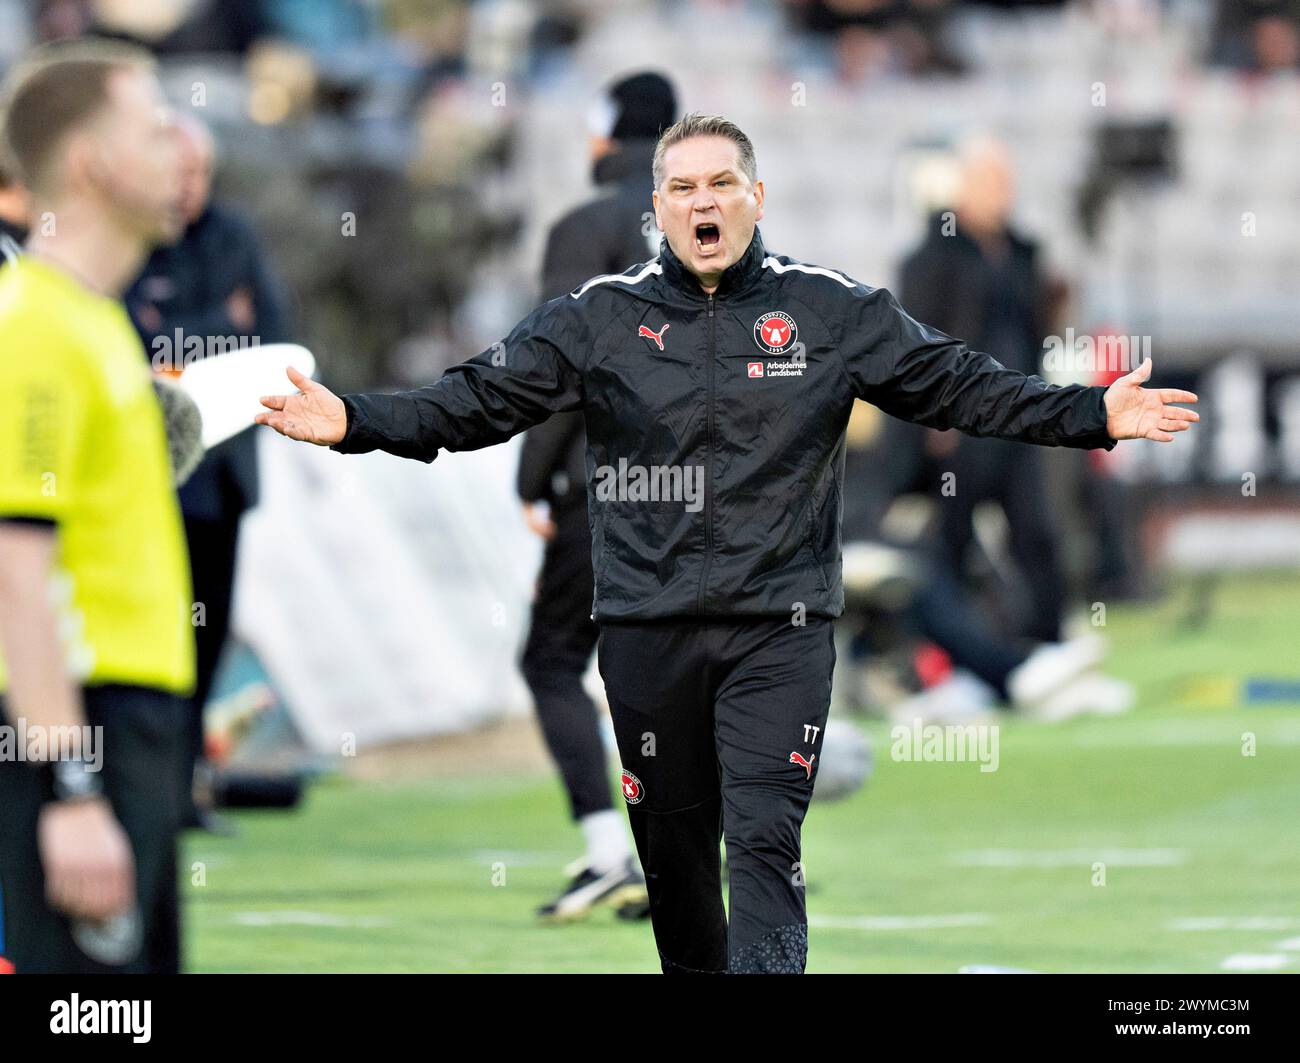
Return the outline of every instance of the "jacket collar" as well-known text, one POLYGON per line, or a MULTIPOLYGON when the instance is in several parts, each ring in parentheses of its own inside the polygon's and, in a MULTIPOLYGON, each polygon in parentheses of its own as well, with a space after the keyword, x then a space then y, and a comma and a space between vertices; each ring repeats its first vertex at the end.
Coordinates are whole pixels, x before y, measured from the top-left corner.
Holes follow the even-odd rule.
MULTIPOLYGON (((753 285, 761 275, 765 251, 760 231, 756 228, 749 246, 741 257, 723 272, 715 297, 719 297, 741 293, 753 285)), ((705 296, 698 279, 675 255, 665 236, 661 238, 659 260, 664 278, 675 287, 702 300, 705 296)))

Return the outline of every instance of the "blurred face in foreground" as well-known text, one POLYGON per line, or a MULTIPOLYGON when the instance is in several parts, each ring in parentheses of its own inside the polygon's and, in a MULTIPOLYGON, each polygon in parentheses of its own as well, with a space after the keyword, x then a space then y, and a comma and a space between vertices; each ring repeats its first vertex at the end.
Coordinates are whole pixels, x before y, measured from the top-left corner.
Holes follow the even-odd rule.
POLYGON ((688 270, 697 276, 705 293, 715 291, 723 271, 736 262, 751 243, 757 222, 763 218, 764 187, 761 181, 751 182, 739 166, 739 146, 726 136, 695 136, 674 144, 664 153, 664 182, 652 194, 657 224, 664 233, 673 252, 688 270))
POLYGON ((174 241, 183 230, 183 191, 180 147, 171 114, 155 76, 146 70, 128 67, 115 72, 108 81, 108 102, 70 146, 68 192, 92 195, 122 230, 151 243, 174 241))

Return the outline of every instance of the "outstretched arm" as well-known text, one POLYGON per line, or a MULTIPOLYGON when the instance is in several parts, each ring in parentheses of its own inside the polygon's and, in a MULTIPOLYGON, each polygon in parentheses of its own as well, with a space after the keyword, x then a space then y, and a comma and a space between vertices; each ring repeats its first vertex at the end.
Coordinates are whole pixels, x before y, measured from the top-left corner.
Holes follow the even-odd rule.
POLYGON ((955 428, 976 436, 994 436, 1044 445, 1111 449, 1120 438, 1148 438, 1166 442, 1200 418, 1195 412, 1168 405, 1175 401, 1196 402, 1194 393, 1169 389, 1144 389, 1139 385, 1150 377, 1150 362, 1106 388, 1081 385, 1053 386, 1041 378, 1009 370, 990 355, 968 349, 965 344, 919 322, 906 313, 888 291, 857 285, 852 289, 841 348, 854 393, 898 418, 942 429, 955 428))
POLYGON ((254 419, 291 438, 328 446, 346 454, 381 450, 400 456, 432 462, 441 448, 452 451, 477 449, 499 443, 556 413, 581 408, 583 397, 581 368, 568 352, 585 352, 589 346, 584 308, 566 296, 538 307, 503 340, 472 359, 451 367, 437 384, 397 394, 362 394, 339 397, 290 369, 289 377, 301 394, 263 397, 262 403, 269 410, 254 419))

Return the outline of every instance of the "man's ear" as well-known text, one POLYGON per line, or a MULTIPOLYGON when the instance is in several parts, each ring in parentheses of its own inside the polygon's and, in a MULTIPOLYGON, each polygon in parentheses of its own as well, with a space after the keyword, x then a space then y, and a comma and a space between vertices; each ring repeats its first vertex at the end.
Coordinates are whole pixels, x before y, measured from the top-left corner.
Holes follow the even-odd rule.
POLYGON ((112 183, 113 169, 103 143, 95 137, 87 133, 75 134, 69 143, 64 163, 65 168, 63 178, 66 185, 71 187, 103 189, 112 183))
POLYGON ((74 133, 69 138, 61 163, 54 164, 61 167, 61 172, 54 174, 55 180, 66 189, 79 189, 94 181, 94 147, 90 139, 82 133, 74 133))
POLYGON ((665 231, 659 215, 659 193, 655 189, 652 193, 652 201, 655 217, 656 225, 661 232, 665 231))
POLYGON ((755 220, 761 221, 764 215, 763 205, 764 207, 765 191, 763 183, 760 179, 754 186, 757 208, 755 220))

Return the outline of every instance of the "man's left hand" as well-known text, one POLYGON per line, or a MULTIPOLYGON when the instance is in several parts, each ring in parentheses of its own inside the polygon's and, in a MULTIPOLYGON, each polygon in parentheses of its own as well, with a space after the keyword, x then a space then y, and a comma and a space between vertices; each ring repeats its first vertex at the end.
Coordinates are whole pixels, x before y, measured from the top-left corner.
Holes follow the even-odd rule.
POLYGON ((1148 389, 1141 386, 1152 374, 1152 361, 1148 357, 1137 369, 1113 382, 1104 393, 1107 413, 1107 433, 1115 440, 1144 438, 1164 442, 1172 441, 1174 433, 1185 431, 1200 419, 1197 412, 1169 404, 1175 402, 1195 403, 1199 400, 1195 393, 1176 389, 1148 389))

